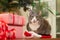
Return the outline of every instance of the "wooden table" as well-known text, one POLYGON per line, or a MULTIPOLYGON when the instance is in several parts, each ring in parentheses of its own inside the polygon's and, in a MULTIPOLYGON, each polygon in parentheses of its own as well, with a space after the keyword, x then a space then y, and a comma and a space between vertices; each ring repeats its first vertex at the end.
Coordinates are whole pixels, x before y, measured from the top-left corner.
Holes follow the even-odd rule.
MULTIPOLYGON (((35 38, 31 38, 27 39, 29 38, 23 38, 25 39, 21 38, 19 39, 13 39, 16 40, 60 40, 60 38, 55 38, 47 39, 49 38, 45 39, 35 38)), ((12 39, 11 38, 11 40, 12 40, 12 39)))

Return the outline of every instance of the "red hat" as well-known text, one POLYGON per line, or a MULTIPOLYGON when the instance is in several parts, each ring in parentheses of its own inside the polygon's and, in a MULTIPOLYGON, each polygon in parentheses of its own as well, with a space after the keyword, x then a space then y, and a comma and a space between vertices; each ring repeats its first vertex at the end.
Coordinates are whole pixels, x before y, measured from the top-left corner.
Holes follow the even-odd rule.
POLYGON ((33 35, 25 31, 24 34, 24 35, 28 37, 33 35))

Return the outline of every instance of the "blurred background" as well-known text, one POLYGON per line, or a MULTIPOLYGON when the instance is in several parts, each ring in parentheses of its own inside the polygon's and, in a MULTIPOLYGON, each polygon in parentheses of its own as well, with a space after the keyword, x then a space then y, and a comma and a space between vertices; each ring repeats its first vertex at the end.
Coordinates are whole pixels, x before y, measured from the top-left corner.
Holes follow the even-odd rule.
POLYGON ((57 38, 60 37, 60 0, 56 0, 56 30, 57 28, 56 32, 57 34, 57 38))
MULTIPOLYGON (((28 20, 28 14, 29 12, 28 9, 33 9, 38 12, 39 10, 42 10, 42 17, 49 21, 49 23, 50 23, 51 27, 52 30, 51 31, 52 38, 59 38, 60 37, 60 0, 0 0, 0 14, 2 14, 3 12, 11 12, 12 11, 12 12, 16 12, 16 14, 21 15, 26 17, 26 24, 28 21, 27 20, 28 20), (48 9, 48 8, 51 9, 48 11, 47 9, 48 9), (46 7, 47 9, 45 9, 46 7), (52 13, 54 13, 52 14, 52 13), (42 2, 42 3, 41 2, 42 2), (49 12, 50 11, 50 12, 49 12)), ((26 30, 24 26, 24 30, 26 30)))

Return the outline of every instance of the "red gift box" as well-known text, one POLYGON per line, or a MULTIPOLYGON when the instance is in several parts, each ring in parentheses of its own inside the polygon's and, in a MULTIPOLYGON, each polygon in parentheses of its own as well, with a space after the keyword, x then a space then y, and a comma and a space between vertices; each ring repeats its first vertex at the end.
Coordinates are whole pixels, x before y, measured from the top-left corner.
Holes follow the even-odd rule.
MULTIPOLYGON (((7 31, 7 29, 10 30, 13 28, 17 29, 16 30, 16 38, 22 38, 23 36, 23 27, 25 24, 25 17, 15 14, 7 12, 6 13, 0 14, 0 20, 2 20, 8 24, 8 28, 7 25, 5 25, 6 29, 7 31), (19 32, 19 30, 20 30, 20 31, 19 32)), ((4 24, 3 25, 4 27, 4 24)))
POLYGON ((4 14, 0 14, 0 19, 3 20, 4 20, 4 22, 8 23, 6 24, 15 25, 22 25, 22 27, 25 23, 25 18, 22 16, 11 13, 2 13, 4 14))

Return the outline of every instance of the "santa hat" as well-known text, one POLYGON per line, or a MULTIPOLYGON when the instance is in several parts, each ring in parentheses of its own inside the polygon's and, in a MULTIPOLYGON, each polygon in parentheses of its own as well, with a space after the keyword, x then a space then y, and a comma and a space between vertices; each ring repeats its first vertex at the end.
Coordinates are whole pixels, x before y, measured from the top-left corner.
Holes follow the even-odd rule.
POLYGON ((31 34, 30 33, 25 31, 24 34, 26 37, 29 37, 33 35, 31 34))

